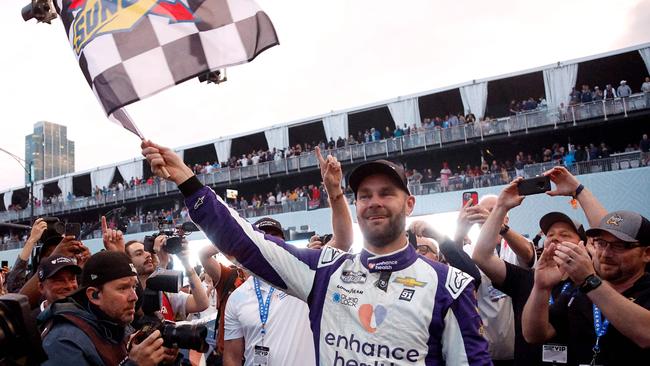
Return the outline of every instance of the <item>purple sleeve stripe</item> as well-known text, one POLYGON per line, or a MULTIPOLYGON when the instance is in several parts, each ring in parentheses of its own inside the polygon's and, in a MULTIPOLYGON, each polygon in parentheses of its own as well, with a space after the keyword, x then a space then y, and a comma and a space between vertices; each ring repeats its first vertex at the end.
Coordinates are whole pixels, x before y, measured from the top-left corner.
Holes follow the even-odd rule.
POLYGON ((305 249, 299 249, 277 238, 265 235, 253 228, 251 224, 221 202, 215 193, 209 187, 204 187, 185 199, 192 219, 202 230, 215 246, 216 245, 224 254, 232 256, 243 266, 267 282, 278 288, 297 294, 309 292, 309 289, 299 289, 292 289, 286 284, 293 279, 291 275, 300 275, 299 270, 291 271, 295 267, 307 265, 313 271, 317 265, 318 252, 305 249), (270 249, 265 252, 278 253, 277 248, 283 248, 282 253, 275 255, 264 255, 262 248, 270 249), (279 273, 285 272, 284 276, 279 273))
POLYGON ((473 292, 474 288, 473 283, 470 283, 452 304, 449 310, 453 312, 456 318, 461 331, 466 355, 470 365, 492 365, 491 359, 488 351, 486 339, 479 333, 482 326, 481 319, 478 313, 477 306, 477 302, 473 292))

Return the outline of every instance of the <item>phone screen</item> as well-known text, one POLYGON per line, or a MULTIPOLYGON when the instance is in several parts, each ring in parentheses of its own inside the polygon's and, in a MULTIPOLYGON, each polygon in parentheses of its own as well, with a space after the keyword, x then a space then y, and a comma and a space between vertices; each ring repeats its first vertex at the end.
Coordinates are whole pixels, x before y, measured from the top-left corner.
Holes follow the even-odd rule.
POLYGON ((474 191, 466 191, 468 192, 463 192, 462 197, 462 207, 466 207, 467 203, 471 201, 471 204, 468 206, 474 206, 478 205, 478 193, 474 191))

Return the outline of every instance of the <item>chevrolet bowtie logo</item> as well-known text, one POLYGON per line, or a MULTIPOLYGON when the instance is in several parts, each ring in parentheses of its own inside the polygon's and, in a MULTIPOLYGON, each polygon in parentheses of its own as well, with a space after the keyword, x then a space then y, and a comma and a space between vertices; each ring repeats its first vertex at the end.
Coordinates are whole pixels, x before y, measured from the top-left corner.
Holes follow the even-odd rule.
POLYGON ((421 282, 412 277, 398 277, 393 281, 395 282, 403 285, 407 287, 415 287, 415 286, 419 287, 423 287, 428 283, 424 282, 421 282))
POLYGON ((623 218, 618 215, 615 215, 611 217, 606 221, 606 224, 615 226, 619 226, 619 224, 622 220, 623 222, 623 218))

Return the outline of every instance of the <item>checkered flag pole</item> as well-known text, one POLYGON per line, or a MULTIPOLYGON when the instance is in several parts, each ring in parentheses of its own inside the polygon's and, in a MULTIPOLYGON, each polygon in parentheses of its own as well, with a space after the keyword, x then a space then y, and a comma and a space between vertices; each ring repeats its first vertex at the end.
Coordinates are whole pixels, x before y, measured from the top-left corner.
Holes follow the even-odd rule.
POLYGON ((251 61, 264 50, 279 44, 275 30, 268 16, 251 0, 56 0, 55 7, 63 22, 67 36, 85 77, 109 118, 142 138, 142 134, 123 108, 160 91, 211 71, 251 61))

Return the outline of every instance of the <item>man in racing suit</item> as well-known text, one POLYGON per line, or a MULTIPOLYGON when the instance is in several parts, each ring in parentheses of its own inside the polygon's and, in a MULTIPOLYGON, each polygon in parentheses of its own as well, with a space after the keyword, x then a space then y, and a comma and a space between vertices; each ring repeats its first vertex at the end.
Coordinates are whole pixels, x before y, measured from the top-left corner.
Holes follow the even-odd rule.
MULTIPOLYGON (((408 245, 404 220, 413 210, 415 199, 408 191, 403 169, 387 161, 370 162, 359 166, 350 176, 349 183, 357 198, 356 214, 364 239, 364 249, 358 254, 344 253, 328 246, 320 250, 300 249, 259 231, 226 205, 209 187, 204 187, 173 151, 148 141, 142 141, 142 152, 149 162, 154 173, 176 183, 183 194, 192 219, 224 254, 232 256, 243 266, 272 285, 306 302, 310 309, 310 318, 318 366, 454 365, 491 365, 486 341, 479 332, 481 323, 477 310, 471 277, 460 270, 437 263, 418 255, 413 247, 408 245)), ((329 200, 342 199, 336 195, 329 200)), ((273 350, 268 350, 272 359, 273 350)))

